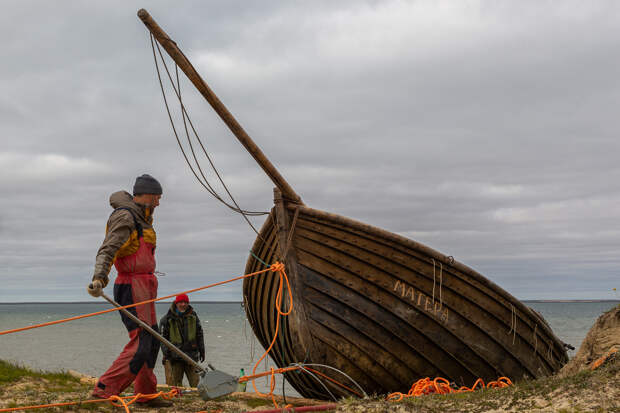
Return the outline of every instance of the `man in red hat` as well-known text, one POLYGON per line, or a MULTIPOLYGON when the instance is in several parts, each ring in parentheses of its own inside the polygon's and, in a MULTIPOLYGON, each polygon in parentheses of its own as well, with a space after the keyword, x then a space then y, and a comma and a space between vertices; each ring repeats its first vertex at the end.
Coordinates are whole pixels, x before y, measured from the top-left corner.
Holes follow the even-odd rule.
MULTIPOLYGON (((156 298, 158 282, 154 274, 156 265, 154 253, 156 245, 156 235, 152 224, 154 210, 158 206, 162 193, 162 188, 159 182, 147 173, 136 179, 132 195, 125 191, 114 192, 110 197, 110 205, 114 209, 107 222, 105 238, 96 256, 94 274, 87 288, 88 293, 95 297, 99 297, 109 281, 108 275, 112 266, 116 267, 118 274, 114 283, 114 300, 123 306, 156 298)), ((104 398, 120 394, 133 382, 135 393, 150 394, 156 393, 156 378, 153 372, 160 345, 159 341, 124 314, 119 313, 129 335, 129 342, 108 370, 98 379, 93 392, 93 397, 104 398)), ((128 309, 135 315, 154 329, 158 330, 154 302, 128 309)), ((143 399, 136 402, 151 407, 168 407, 173 404, 169 401, 157 398, 151 400, 143 399)))
MULTIPOLYGON (((160 328, 163 336, 195 361, 203 362, 205 359, 205 353, 204 338, 200 320, 190 304, 189 306, 189 298, 185 293, 177 296, 166 315, 160 320, 160 328)), ((171 386, 182 386, 183 376, 186 374, 190 387, 196 387, 199 381, 199 375, 194 366, 188 363, 175 353, 165 346, 162 347, 163 357, 163 362, 165 370, 166 383, 171 386)))

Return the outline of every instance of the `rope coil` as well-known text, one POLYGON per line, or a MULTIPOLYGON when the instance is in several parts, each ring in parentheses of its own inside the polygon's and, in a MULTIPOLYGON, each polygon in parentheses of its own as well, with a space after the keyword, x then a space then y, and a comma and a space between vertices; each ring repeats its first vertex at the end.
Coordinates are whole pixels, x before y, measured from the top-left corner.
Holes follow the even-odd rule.
POLYGON ((419 380, 415 382, 407 393, 395 392, 388 395, 386 400, 394 402, 402 401, 404 398, 415 397, 431 394, 446 394, 455 393, 474 392, 479 386, 481 389, 490 388, 505 388, 513 384, 509 378, 501 376, 498 380, 489 382, 486 386, 482 378, 478 378, 471 388, 464 386, 457 388, 446 379, 441 377, 437 377, 432 380, 428 377, 419 380))

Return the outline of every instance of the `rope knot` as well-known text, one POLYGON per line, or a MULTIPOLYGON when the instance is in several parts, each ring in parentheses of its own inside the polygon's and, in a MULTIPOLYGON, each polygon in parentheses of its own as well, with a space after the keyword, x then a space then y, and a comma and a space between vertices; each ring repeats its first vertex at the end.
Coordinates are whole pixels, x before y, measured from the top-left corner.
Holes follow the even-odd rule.
POLYGON ((277 262, 273 264, 272 264, 270 268, 270 271, 275 272, 280 272, 285 270, 285 266, 283 263, 277 262))

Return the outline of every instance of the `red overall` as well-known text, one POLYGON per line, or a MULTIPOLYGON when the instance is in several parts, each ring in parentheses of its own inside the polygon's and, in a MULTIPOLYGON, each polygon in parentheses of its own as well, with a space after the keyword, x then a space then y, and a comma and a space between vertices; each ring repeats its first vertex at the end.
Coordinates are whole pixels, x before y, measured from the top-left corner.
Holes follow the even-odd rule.
MULTIPOLYGON (((151 394, 156 392, 156 378, 153 371, 159 350, 159 341, 120 311, 121 318, 128 331, 130 340, 108 370, 101 376, 95 386, 94 396, 105 398, 119 394, 134 381, 134 393, 151 394)), ((116 259, 115 264, 118 274, 114 286, 114 298, 121 306, 156 298, 158 282, 153 273, 155 269, 154 245, 144 241, 142 229, 138 227, 139 241, 139 248, 134 254, 116 259)), ((150 303, 128 309, 136 316, 157 331, 158 329, 154 303, 150 303)))

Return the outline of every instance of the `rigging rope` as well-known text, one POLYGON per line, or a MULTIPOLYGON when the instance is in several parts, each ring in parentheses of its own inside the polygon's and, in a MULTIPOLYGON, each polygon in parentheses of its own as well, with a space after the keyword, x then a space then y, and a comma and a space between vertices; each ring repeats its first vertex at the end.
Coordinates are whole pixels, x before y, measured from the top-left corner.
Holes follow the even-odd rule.
POLYGON ((158 43, 151 33, 150 38, 155 65, 162 95, 171 126, 179 147, 185 160, 196 180, 215 198, 233 211, 241 214, 255 233, 260 236, 257 230, 247 217, 265 215, 269 214, 269 212, 244 210, 240 207, 224 182, 219 172, 215 166, 196 130, 183 102, 180 91, 180 83, 178 73, 178 67, 175 63, 177 86, 175 85, 158 43), (155 47, 157 50, 171 85, 179 102, 187 139, 194 161, 202 179, 199 176, 189 159, 181 142, 169 107, 162 80, 155 47), (203 172, 195 152, 187 126, 188 122, 195 137, 215 174, 233 203, 234 205, 227 203, 217 192, 211 185, 203 172))

